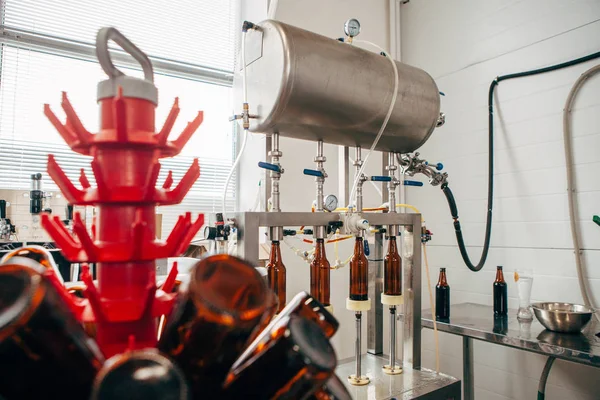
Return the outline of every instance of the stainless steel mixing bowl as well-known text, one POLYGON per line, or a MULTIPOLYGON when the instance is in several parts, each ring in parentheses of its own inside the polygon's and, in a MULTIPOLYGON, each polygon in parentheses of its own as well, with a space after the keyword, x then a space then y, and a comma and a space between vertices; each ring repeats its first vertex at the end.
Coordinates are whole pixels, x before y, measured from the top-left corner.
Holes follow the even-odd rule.
POLYGON ((536 317, 544 327, 551 331, 563 333, 573 333, 580 332, 590 320, 592 316, 593 310, 583 305, 566 303, 544 302, 532 303, 533 310, 536 317))

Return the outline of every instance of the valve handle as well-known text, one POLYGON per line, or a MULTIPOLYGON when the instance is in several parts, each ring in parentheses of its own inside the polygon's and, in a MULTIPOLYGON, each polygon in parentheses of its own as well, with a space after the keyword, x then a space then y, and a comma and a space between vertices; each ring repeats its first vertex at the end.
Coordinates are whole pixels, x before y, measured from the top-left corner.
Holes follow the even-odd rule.
POLYGON ((153 69, 151 62, 147 55, 128 39, 119 31, 113 27, 106 27, 99 30, 96 39, 96 55, 101 66, 105 73, 112 79, 126 75, 113 64, 108 48, 108 41, 111 40, 120 46, 124 51, 132 56, 141 66, 144 73, 144 77, 146 81, 154 82, 153 69))
POLYGON ((388 182, 392 180, 393 179, 389 176, 371 176, 370 179, 371 181, 388 182))
POLYGON ((366 256, 369 256, 370 254, 370 250, 369 245, 367 240, 364 240, 364 252, 366 256))
POLYGON ((424 185, 423 182, 410 180, 404 180, 404 185, 407 186, 412 186, 421 187, 424 185))
MULTIPOLYGON (((441 171, 443 168, 443 164, 438 162, 438 163, 435 164, 431 164, 436 170, 441 171)), ((430 165, 430 163, 429 162, 425 162, 425 165, 430 165)))
POLYGON ((259 161, 257 166, 263 169, 270 170, 279 173, 281 173, 281 167, 277 165, 265 162, 259 161))
POLYGON ((304 169, 303 172, 304 175, 306 175, 318 177, 324 177, 322 171, 309 169, 304 169))

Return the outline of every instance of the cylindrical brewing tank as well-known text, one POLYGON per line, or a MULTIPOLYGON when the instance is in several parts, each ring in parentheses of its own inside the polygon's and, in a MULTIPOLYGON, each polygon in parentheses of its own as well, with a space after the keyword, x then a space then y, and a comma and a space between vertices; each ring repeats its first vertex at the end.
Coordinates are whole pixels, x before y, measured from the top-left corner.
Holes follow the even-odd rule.
MULTIPOLYGON (((272 20, 267 20, 259 24, 260 30, 247 32, 246 41, 246 56, 249 112, 259 117, 250 120, 250 131, 261 133, 278 132, 282 136, 349 146, 359 145, 364 148, 370 148, 388 112, 394 89, 394 73, 390 62, 385 56, 296 27, 272 20)), ((419 148, 429 137, 436 126, 439 117, 440 103, 439 91, 432 77, 420 69, 396 61, 399 78, 397 99, 390 120, 375 150, 405 153, 419 148)))

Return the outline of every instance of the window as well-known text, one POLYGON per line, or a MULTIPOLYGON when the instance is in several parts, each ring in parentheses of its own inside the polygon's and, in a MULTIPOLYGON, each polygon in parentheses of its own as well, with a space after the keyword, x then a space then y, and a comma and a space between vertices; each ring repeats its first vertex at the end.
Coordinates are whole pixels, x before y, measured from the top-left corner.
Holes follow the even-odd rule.
MULTIPOLYGON (((60 105, 61 92, 65 91, 88 130, 95 132, 98 127, 98 107, 96 103, 96 84, 107 78, 96 61, 93 47, 97 30, 104 26, 115 26, 151 57, 155 68, 155 83, 159 90, 159 104, 156 114, 156 127, 162 126, 175 97, 179 97, 181 110, 172 134, 178 135, 199 110, 204 110, 204 122, 180 155, 171 159, 162 159, 160 183, 170 168, 176 181, 184 174, 195 156, 200 159, 201 176, 181 205, 162 208, 164 232, 169 233, 178 215, 186 211, 211 212, 220 210, 222 187, 233 160, 234 148, 234 130, 227 117, 232 114, 232 81, 234 56, 235 0, 181 0, 176 2, 159 0, 103 0, 3 0, 2 5, 2 35, 0 51, 0 189, 23 189, 29 187, 31 174, 41 171, 44 175, 44 188, 49 191, 58 189, 45 172, 47 154, 52 153, 71 179, 77 182, 79 168, 85 168, 88 177, 93 178, 89 166, 89 159, 71 151, 43 114, 43 103, 49 103, 57 115, 63 115, 60 105)), ((134 61, 116 48, 113 59, 127 75, 142 76, 134 61)), ((228 199, 228 209, 233 209, 235 192, 231 186, 228 199)))

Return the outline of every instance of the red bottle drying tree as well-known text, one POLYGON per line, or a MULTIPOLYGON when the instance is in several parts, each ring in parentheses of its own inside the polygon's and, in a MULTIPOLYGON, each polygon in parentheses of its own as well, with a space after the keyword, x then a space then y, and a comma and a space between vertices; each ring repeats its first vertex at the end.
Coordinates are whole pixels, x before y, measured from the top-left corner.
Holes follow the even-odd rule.
POLYGON ((161 166, 159 159, 178 155, 203 120, 202 111, 187 126, 177 139, 170 141, 168 138, 179 111, 177 98, 160 132, 155 130, 155 113, 158 97, 153 81, 152 65, 144 53, 113 28, 104 28, 98 33, 97 52, 99 62, 110 78, 98 84, 101 124, 98 134, 92 134, 84 127, 64 92, 61 103, 66 115, 66 124, 62 123, 46 104, 44 113, 73 151, 92 157, 91 166, 97 186, 92 186, 82 169, 78 187, 67 177, 52 155, 48 155, 48 172, 71 204, 96 206, 98 213, 90 233, 78 213, 74 215, 73 236, 66 230, 58 216, 42 215, 42 224, 70 262, 96 263, 98 282, 95 286, 88 269, 84 267, 85 299, 75 299, 65 294, 64 298, 81 321, 95 323, 97 328, 97 342, 107 357, 130 348, 154 347, 156 343, 157 317, 169 314, 176 296, 169 293, 177 272, 174 268, 162 289, 157 289, 155 281, 155 260, 179 255, 183 252, 204 222, 203 214, 193 221, 190 213, 180 216, 173 230, 165 241, 157 240, 155 234, 155 210, 158 205, 179 204, 201 174, 197 158, 174 188, 171 170, 162 185, 156 186, 161 166), (145 80, 126 76, 112 64, 107 46, 109 40, 116 42, 143 66, 145 80))

